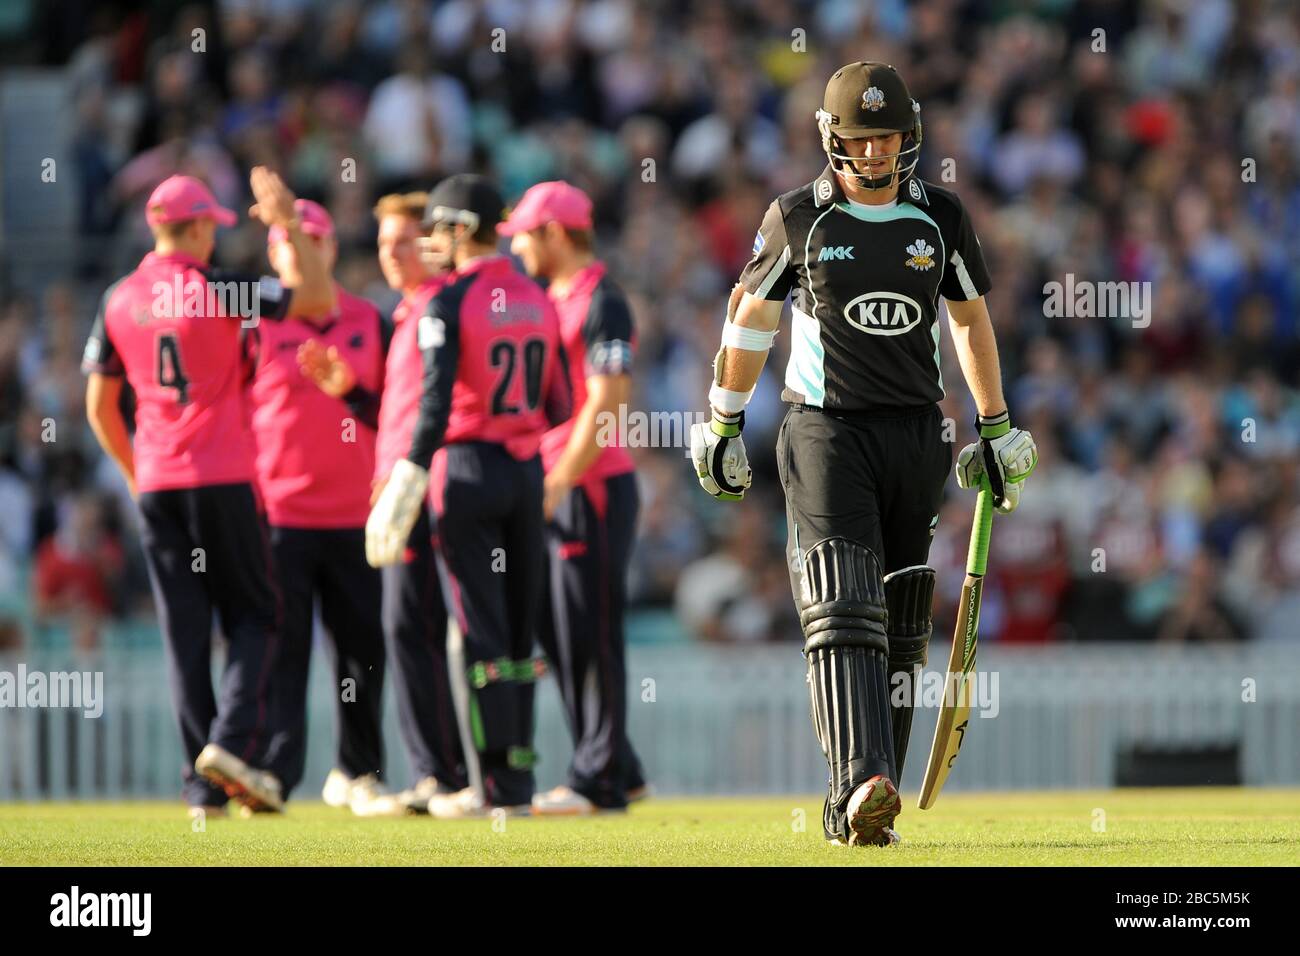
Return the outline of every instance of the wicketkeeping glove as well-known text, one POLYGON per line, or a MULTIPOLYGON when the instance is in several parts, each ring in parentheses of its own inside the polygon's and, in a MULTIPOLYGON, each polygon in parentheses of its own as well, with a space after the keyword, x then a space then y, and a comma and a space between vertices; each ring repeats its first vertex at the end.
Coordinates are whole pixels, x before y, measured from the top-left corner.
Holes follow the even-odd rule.
POLYGON ((375 568, 397 563, 401 557, 419 514, 429 482, 429 472, 407 459, 398 459, 379 497, 370 513, 366 525, 366 555, 368 563, 375 568))
POLYGON ((1033 472, 1038 460, 1036 446, 1030 432, 1011 427, 1008 411, 994 416, 977 417, 975 425, 980 435, 980 441, 968 445, 959 453, 955 470, 958 484, 962 488, 979 488, 981 474, 988 474, 995 508, 999 513, 1009 514, 1017 508, 1020 495, 1020 485, 1033 472))
POLYGON ((714 410, 710 423, 696 423, 691 429, 691 453, 699 483, 708 493, 721 500, 741 500, 752 482, 752 474, 741 435, 745 413, 741 412, 733 416, 724 416, 714 410))

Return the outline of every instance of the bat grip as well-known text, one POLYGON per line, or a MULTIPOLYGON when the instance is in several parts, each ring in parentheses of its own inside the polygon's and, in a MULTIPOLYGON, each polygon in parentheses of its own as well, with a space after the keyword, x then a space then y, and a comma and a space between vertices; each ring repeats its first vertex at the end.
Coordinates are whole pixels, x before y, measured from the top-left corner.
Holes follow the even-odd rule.
POLYGON ((971 535, 966 569, 968 575, 981 577, 985 574, 990 538, 993 513, 993 497, 987 475, 981 475, 980 483, 971 535))

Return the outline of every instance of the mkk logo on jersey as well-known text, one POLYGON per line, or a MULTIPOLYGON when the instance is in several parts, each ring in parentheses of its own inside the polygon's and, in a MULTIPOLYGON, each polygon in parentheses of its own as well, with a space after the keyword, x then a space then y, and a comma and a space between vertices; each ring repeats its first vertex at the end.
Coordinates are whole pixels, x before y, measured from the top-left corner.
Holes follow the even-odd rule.
POLYGON ((904 334, 920 323, 922 311, 919 304, 911 298, 902 294, 883 292, 871 292, 853 299, 844 309, 844 316, 849 323, 860 330, 870 334, 890 336, 904 334))
POLYGON ((822 248, 819 252, 818 261, 843 260, 854 260, 853 252, 854 246, 829 246, 822 248))

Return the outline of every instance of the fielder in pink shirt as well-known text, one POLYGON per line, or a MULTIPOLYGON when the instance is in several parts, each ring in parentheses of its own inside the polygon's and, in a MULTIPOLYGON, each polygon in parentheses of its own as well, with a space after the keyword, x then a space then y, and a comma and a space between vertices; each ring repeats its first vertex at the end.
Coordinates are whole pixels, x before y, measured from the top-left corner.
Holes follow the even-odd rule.
MULTIPOLYGON (((364 557, 364 524, 369 508, 369 485, 374 466, 375 438, 389 327, 372 304, 335 286, 336 307, 324 315, 286 315, 282 321, 243 329, 246 386, 254 440, 256 482, 269 524, 274 570, 282 598, 282 643, 273 683, 275 730, 267 759, 287 795, 301 781, 305 766, 307 686, 316 606, 331 646, 336 687, 352 681, 350 696, 336 695, 336 768, 349 782, 347 803, 358 816, 402 813, 383 785, 382 696, 385 662, 380 613, 380 577, 364 557), (312 370, 323 360, 345 372, 317 382, 312 370)), ((338 254, 330 213, 314 201, 298 200, 295 204, 301 227, 331 272, 338 254)), ((282 227, 268 232, 268 256, 282 283, 291 287, 301 281, 298 253, 282 227)))
POLYGON ((497 232, 507 236, 529 275, 549 282, 547 293, 557 310, 573 393, 574 415, 542 438, 547 526, 548 599, 538 635, 555 673, 575 743, 567 783, 534 797, 533 813, 564 815, 619 809, 648 793, 641 763, 628 737, 624 623, 627 571, 634 540, 639 501, 633 458, 606 422, 624 420, 619 409, 629 401, 636 338, 630 304, 593 253, 592 201, 577 187, 559 181, 537 184, 527 191, 497 232), (614 441, 601 441, 601 434, 613 434, 614 441))
POLYGON ((257 204, 249 211, 266 225, 282 227, 300 257, 299 281, 289 289, 277 279, 230 273, 210 267, 217 225, 234 225, 236 214, 220 206, 202 181, 175 175, 156 187, 145 213, 156 244, 137 269, 106 291, 84 352, 83 369, 87 374, 87 417, 101 445, 119 466, 140 507, 144 548, 167 653, 174 706, 188 763, 182 774, 184 797, 194 813, 224 812, 227 795, 251 810, 282 810, 281 786, 274 773, 264 770, 271 727, 268 688, 278 644, 277 598, 271 583, 267 545, 252 490, 253 465, 241 390, 240 329, 293 314, 322 314, 335 308, 334 291, 322 261, 302 228, 292 194, 276 174, 257 166, 249 179, 257 204), (213 616, 218 615, 229 649, 218 698, 210 677, 213 616), (120 407, 128 384, 135 396, 134 438, 120 407))
POLYGON ((543 587, 542 473, 539 450, 544 431, 567 416, 571 399, 563 362, 558 319, 543 291, 498 253, 495 229, 505 206, 497 189, 481 176, 455 174, 431 191, 424 219, 430 253, 456 270, 418 318, 417 338, 424 369, 418 416, 408 453, 395 464, 367 522, 367 558, 378 567, 398 561, 428 491, 439 521, 438 555, 448 598, 463 636, 469 675, 467 727, 471 729, 482 786, 430 798, 429 813, 450 818, 485 814, 495 808, 528 811, 534 789, 532 735, 533 683, 540 670, 531 656, 543 587))

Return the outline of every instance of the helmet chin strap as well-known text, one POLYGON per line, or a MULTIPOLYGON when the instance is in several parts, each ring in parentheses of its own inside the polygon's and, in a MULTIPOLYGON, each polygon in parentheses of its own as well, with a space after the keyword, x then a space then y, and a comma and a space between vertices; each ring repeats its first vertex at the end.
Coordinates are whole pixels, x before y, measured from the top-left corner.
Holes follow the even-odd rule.
POLYGON ((894 184, 895 170, 891 170, 881 176, 871 177, 859 171, 852 162, 842 161, 836 172, 845 178, 853 180, 860 188, 872 190, 886 189, 894 184))

